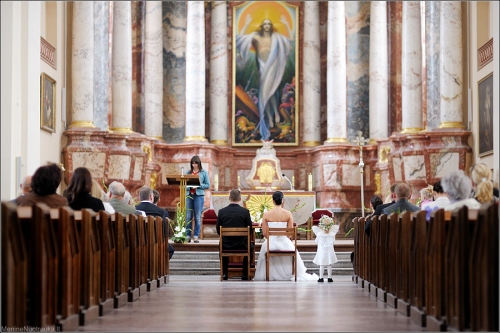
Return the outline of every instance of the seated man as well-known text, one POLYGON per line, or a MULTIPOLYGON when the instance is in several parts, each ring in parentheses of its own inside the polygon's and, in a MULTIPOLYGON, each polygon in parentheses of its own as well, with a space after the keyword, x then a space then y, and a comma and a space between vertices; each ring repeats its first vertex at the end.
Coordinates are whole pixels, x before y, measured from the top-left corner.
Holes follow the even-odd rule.
POLYGON ((405 183, 401 183, 396 186, 395 190, 396 198, 396 202, 392 205, 387 207, 383 210, 383 214, 389 215, 393 213, 402 213, 406 211, 415 212, 421 211, 419 207, 410 203, 408 200, 410 198, 411 192, 409 185, 405 183))
MULTIPOLYGON (((239 205, 241 198, 240 190, 234 189, 230 192, 229 198, 230 204, 226 207, 219 210, 216 226, 217 233, 220 235, 220 227, 253 227, 249 210, 239 205)), ((222 248, 226 250, 234 250, 247 249, 247 241, 246 237, 230 237, 229 239, 223 240, 222 248)), ((229 258, 224 256, 222 261, 223 265, 223 279, 228 280, 228 270, 229 258)), ((243 273, 242 280, 248 280, 248 274, 247 267, 249 258, 245 257, 243 263, 243 273)), ((253 254, 254 248, 253 242, 251 245, 251 254, 253 254)), ((254 260, 251 257, 251 262, 254 260)))
MULTIPOLYGON (((169 215, 167 211, 153 204, 154 198, 153 190, 150 187, 144 186, 139 190, 139 194, 141 203, 135 206, 136 210, 144 211, 147 216, 158 216, 162 217, 163 221, 163 231, 164 237, 167 237, 168 233, 167 227, 168 229, 167 219, 169 215)), ((173 247, 169 242, 168 246, 170 259, 175 251, 173 247)))
MULTIPOLYGON (((24 177, 22 182, 20 184, 21 193, 20 196, 22 196, 32 191, 31 186, 31 184, 32 176, 30 175, 24 177)), ((11 200, 11 202, 16 203, 17 196, 15 199, 11 200)))
POLYGON ((109 202, 116 212, 128 215, 129 214, 136 214, 136 209, 130 205, 123 202, 123 199, 126 192, 125 186, 121 182, 113 181, 109 186, 109 192, 110 198, 109 202))
POLYGON ((391 185, 390 190, 391 192, 389 196, 391 202, 382 204, 380 204, 376 207, 374 212, 368 217, 367 218, 364 229, 366 234, 369 236, 371 235, 371 222, 372 217, 376 215, 378 216, 382 215, 383 210, 397 202, 395 201, 396 197, 395 190, 396 187, 399 183, 396 182, 391 185))

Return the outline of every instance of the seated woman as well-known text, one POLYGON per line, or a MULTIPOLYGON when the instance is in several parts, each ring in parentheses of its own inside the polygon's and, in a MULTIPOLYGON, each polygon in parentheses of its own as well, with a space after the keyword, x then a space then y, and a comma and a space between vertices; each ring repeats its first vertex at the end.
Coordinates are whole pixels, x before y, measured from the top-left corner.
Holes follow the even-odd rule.
MULTIPOLYGON (((275 250, 294 250, 294 245, 288 237, 282 236, 275 236, 269 240, 267 233, 269 227, 276 227, 289 228, 293 227, 293 217, 290 211, 283 208, 283 200, 284 194, 280 191, 276 191, 272 197, 274 205, 273 209, 264 213, 262 220, 262 227, 263 233, 266 238, 261 247, 258 258, 254 280, 266 281, 266 260, 267 242, 270 241, 270 249, 275 250)), ((272 257, 270 264, 270 276, 269 280, 295 280, 292 271, 292 261, 291 257, 272 257)), ((307 269, 297 251, 297 281, 312 281, 316 282, 319 277, 315 274, 306 274, 307 269)))
POLYGON ((98 212, 105 209, 103 202, 99 199, 95 198, 91 196, 92 183, 92 179, 90 171, 84 167, 77 167, 74 171, 67 189, 66 190, 66 197, 68 200, 69 206, 74 210, 80 210, 86 208, 92 209, 93 211, 98 212))

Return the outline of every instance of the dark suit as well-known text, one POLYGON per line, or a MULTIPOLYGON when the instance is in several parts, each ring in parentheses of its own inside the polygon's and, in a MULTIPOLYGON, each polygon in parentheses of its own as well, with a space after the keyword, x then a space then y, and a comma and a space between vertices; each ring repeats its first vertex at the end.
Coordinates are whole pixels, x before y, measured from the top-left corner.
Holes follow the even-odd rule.
MULTIPOLYGON (((231 203, 226 207, 219 210, 216 225, 217 232, 220 236, 220 227, 248 227, 252 228, 252 223, 250 214, 248 209, 245 208, 236 203, 231 203)), ((222 247, 226 250, 247 249, 247 241, 246 237, 231 237, 228 239, 223 239, 222 247)), ((223 257, 223 274, 227 275, 229 259, 228 257, 223 257)), ((248 276, 247 267, 247 259, 245 256, 243 263, 243 276, 248 276)), ((254 245, 252 242, 251 247, 251 254, 253 254, 254 245)), ((251 257, 251 262, 254 260, 251 257)))
MULTIPOLYGON (((151 203, 151 202, 144 201, 139 204, 135 206, 136 210, 144 211, 147 216, 157 216, 162 217, 163 223, 163 232, 165 238, 168 234, 168 230, 167 219, 169 215, 167 211, 151 203)), ((171 258, 175 250, 174 250, 173 246, 169 243, 168 245, 169 253, 169 257, 171 258)))
POLYGON ((417 206, 412 204, 408 201, 405 199, 399 199, 396 203, 390 206, 383 209, 383 214, 389 215, 393 213, 402 213, 406 211, 415 212, 420 211, 420 207, 417 206))
POLYGON ((377 206, 374 213, 370 215, 365 224, 365 228, 364 229, 367 235, 370 236, 371 234, 371 218, 376 215, 378 216, 382 215, 382 210, 396 203, 393 201, 391 202, 386 204, 382 204, 377 206))
POLYGON ((91 209, 95 212, 104 211, 105 209, 102 200, 95 198, 90 195, 90 193, 84 193, 79 196, 72 201, 69 205, 72 209, 78 211, 87 208, 91 209))

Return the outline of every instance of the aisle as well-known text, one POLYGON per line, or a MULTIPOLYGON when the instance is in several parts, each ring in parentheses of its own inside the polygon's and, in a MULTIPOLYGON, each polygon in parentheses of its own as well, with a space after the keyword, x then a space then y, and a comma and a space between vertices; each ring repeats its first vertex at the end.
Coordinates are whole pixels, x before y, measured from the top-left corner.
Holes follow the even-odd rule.
POLYGON ((300 282, 262 282, 233 280, 220 282, 218 276, 211 275, 197 276, 178 275, 170 277, 170 283, 139 298, 136 302, 130 303, 98 319, 86 326, 80 326, 79 331, 142 331, 191 332, 280 331, 300 332, 309 331, 333 331, 337 332, 356 331, 424 331, 421 327, 380 301, 376 301, 374 297, 351 281, 351 276, 333 276, 334 283, 300 282))

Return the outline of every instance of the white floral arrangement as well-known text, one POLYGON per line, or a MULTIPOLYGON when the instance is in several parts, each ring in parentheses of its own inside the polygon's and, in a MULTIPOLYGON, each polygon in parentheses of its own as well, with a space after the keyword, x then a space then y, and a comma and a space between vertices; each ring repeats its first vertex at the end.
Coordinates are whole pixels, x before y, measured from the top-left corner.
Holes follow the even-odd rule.
POLYGON ((334 221, 333 217, 330 217, 326 215, 322 215, 320 219, 319 220, 319 226, 324 232, 328 233, 330 229, 334 226, 334 221))
POLYGON ((175 218, 170 223, 170 227, 173 231, 173 235, 171 238, 173 242, 180 243, 187 243, 187 231, 186 224, 187 226, 186 215, 186 208, 182 209, 180 207, 180 201, 177 205, 177 210, 175 218))

